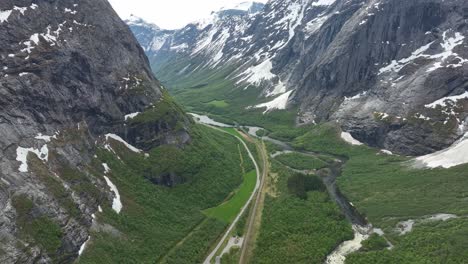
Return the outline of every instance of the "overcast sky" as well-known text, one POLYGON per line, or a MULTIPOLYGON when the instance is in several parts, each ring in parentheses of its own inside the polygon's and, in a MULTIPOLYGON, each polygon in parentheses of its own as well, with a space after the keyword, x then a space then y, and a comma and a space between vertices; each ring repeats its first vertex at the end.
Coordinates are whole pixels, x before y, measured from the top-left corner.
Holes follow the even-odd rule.
MULTIPOLYGON (((123 19, 127 18, 132 14, 154 23, 160 27, 166 29, 175 29, 180 28, 191 22, 207 16, 213 11, 218 10, 222 7, 226 6, 230 6, 234 4, 243 2, 246 0, 109 0, 115 9, 123 19)), ((267 2, 267 0, 255 0, 258 2, 267 2)))

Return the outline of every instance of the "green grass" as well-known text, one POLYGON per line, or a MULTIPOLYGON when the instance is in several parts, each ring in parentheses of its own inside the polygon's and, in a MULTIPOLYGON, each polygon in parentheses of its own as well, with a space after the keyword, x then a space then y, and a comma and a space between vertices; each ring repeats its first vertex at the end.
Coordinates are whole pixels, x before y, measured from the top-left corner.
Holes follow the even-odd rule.
POLYGON ((57 252, 62 244, 62 238, 63 234, 59 225, 46 215, 42 215, 36 216, 33 214, 34 204, 28 197, 22 195, 13 197, 12 203, 17 213, 17 224, 19 229, 19 233, 22 239, 28 242, 32 242, 38 245, 43 250, 53 259, 58 258, 57 252))
POLYGON ((225 108, 229 106, 229 105, 226 101, 222 100, 215 100, 211 101, 205 104, 210 105, 220 108, 225 108))
POLYGON ((274 160, 272 164, 272 172, 278 175, 277 189, 280 193, 276 196, 267 195, 265 199, 265 206, 262 215, 262 220, 258 238, 254 250, 254 254, 251 263, 322 263, 326 256, 340 243, 353 237, 353 233, 350 226, 335 203, 331 200, 326 192, 313 188, 307 189, 306 199, 299 198, 295 193, 291 193, 288 188, 288 180, 295 175, 289 170, 274 160))
POLYGON ((319 158, 303 154, 297 153, 287 153, 278 156, 275 158, 283 164, 297 170, 314 170, 323 168, 327 166, 327 162, 326 162, 319 158))
POLYGON ((233 128, 220 128, 223 130, 234 136, 236 136, 243 140, 243 136, 239 133, 237 129, 233 128))
POLYGON ((105 212, 97 214, 99 223, 105 223, 114 227, 117 232, 92 232, 89 246, 80 259, 80 263, 153 263, 164 258, 169 263, 190 263, 205 257, 213 241, 215 241, 225 228, 225 223, 219 220, 207 217, 202 211, 220 204, 242 183, 242 172, 238 141, 231 136, 197 124, 191 130, 192 142, 181 149, 174 146, 161 146, 149 151, 149 157, 129 151, 120 144, 112 143, 113 149, 120 155, 120 161, 114 154, 101 149, 98 154, 99 162, 106 162, 112 170, 108 176, 117 187, 121 195, 124 210, 118 215, 110 208, 110 204, 101 204, 105 212), (180 183, 170 188, 152 183, 156 178, 169 173, 179 179, 180 183), (208 225, 198 226, 205 220, 208 225), (177 250, 170 251, 177 245, 177 250))
POLYGON ((255 187, 256 183, 257 176, 255 170, 253 170, 244 175, 244 180, 239 189, 235 191, 234 195, 227 201, 216 207, 204 210, 204 213, 209 216, 220 220, 226 223, 231 223, 240 211, 247 201, 251 195, 255 187))

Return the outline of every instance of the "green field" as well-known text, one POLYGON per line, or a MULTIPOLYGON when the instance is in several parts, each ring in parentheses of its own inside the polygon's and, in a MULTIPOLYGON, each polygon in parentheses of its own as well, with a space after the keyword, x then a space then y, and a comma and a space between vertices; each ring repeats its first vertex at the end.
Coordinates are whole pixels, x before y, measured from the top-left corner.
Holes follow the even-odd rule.
POLYGON ((216 207, 204 210, 204 213, 208 216, 218 219, 226 223, 231 223, 240 211, 247 201, 251 195, 255 187, 256 183, 257 176, 255 170, 253 170, 244 175, 244 180, 239 189, 235 191, 232 197, 227 201, 216 207))
POLYGON ((223 130, 234 136, 236 136, 243 140, 243 136, 239 133, 237 129, 233 128, 220 128, 223 130))
POLYGON ((226 101, 222 100, 215 100, 211 101, 205 104, 213 106, 220 108, 225 108, 229 106, 229 105, 226 101))

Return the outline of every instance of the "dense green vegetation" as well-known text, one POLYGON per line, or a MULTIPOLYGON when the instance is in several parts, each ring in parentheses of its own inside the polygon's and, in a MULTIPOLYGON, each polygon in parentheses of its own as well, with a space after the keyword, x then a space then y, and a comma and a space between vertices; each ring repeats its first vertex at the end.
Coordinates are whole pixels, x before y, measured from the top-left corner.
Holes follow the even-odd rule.
POLYGON ((351 227, 337 206, 323 189, 322 185, 313 180, 307 189, 306 199, 299 198, 295 193, 291 193, 288 188, 288 182, 295 181, 290 179, 300 177, 273 160, 272 165, 272 172, 279 175, 276 194, 266 196, 261 227, 255 248, 252 263, 321 263, 330 252, 340 243, 353 237, 351 227))
POLYGON ((362 242, 362 248, 359 250, 363 252, 370 251, 382 250, 388 248, 388 244, 384 237, 381 236, 375 233, 374 233, 366 240, 362 242))
POLYGON ((240 252, 240 248, 236 247, 234 248, 232 248, 229 253, 223 255, 223 256, 221 259, 221 263, 224 264, 238 264, 239 262, 240 252))
MULTIPOLYGON (((235 67, 212 69, 203 69, 192 72, 189 76, 185 75, 179 75, 180 69, 183 69, 186 62, 186 58, 180 58, 160 69, 157 65, 162 65, 165 63, 161 61, 153 63, 153 69, 161 81, 169 88, 171 93, 178 102, 190 111, 202 113, 208 113, 219 122, 228 123, 236 122, 241 124, 265 127, 269 130, 276 130, 283 129, 285 131, 294 126, 297 109, 292 109, 288 111, 274 111, 267 115, 263 115, 263 109, 247 109, 247 107, 259 104, 258 100, 261 90, 253 86, 249 86, 246 90, 241 87, 236 87, 233 81, 226 77, 233 72, 235 67)), ((268 98, 264 101, 270 101, 272 98, 268 98)))
POLYGON ((291 193, 302 199, 307 199, 309 192, 314 191, 319 191, 323 192, 326 191, 326 188, 322 181, 317 176, 313 175, 305 175, 296 173, 291 176, 288 179, 287 185, 290 192, 291 193))
POLYGON ((211 245, 223 231, 226 224, 214 218, 209 219, 201 211, 218 205, 224 201, 242 182, 242 172, 238 140, 229 135, 201 126, 194 126, 191 133, 192 143, 185 146, 183 152, 173 146, 161 146, 149 151, 149 157, 131 152, 121 144, 113 141, 112 146, 121 159, 107 150, 100 150, 98 154, 99 163, 107 163, 111 169, 108 176, 117 187, 121 195, 124 210, 118 215, 111 209, 109 204, 103 204, 104 212, 97 214, 99 223, 106 223, 114 228, 106 228, 91 234, 90 245, 80 259, 80 263, 152 263, 159 260, 163 260, 168 263, 190 263, 204 258, 211 245), (169 172, 183 179, 183 183, 170 188, 153 184, 151 179, 169 172))
MULTIPOLYGON (((364 243, 361 251, 348 257, 347 263, 466 263, 468 240, 466 218, 445 221, 417 224, 412 232, 403 236, 396 234, 394 229, 398 222, 409 219, 419 219, 425 216, 438 213, 452 213, 462 216, 468 214, 468 179, 467 175, 468 165, 463 165, 449 169, 412 169, 410 158, 383 154, 378 150, 363 146, 352 146, 340 139, 340 129, 334 123, 294 128, 295 108, 288 111, 275 111, 264 116, 261 109, 245 109, 258 103, 259 90, 254 87, 246 89, 235 89, 233 83, 226 77, 233 69, 223 69, 216 71, 199 71, 187 78, 172 78, 176 72, 172 69, 157 69, 158 74, 170 82, 176 100, 193 111, 208 113, 218 121, 226 123, 236 123, 264 127, 271 138, 289 142, 298 149, 337 155, 346 161, 341 175, 337 180, 339 188, 356 207, 374 226, 384 229, 386 237, 396 248, 386 251, 386 239, 374 234, 364 243)), ((278 187, 279 193, 267 195, 261 228, 253 263, 321 263, 326 255, 342 240, 351 234, 345 221, 336 217, 338 210, 324 192, 306 188, 309 179, 292 174, 277 162, 273 162, 274 172, 279 175, 278 187), (314 219, 314 223, 309 223, 309 219, 314 219)), ((278 156, 277 160, 294 169, 319 169, 327 159, 311 160, 295 154, 278 156)), ((230 263, 236 260, 236 252, 223 257, 223 263, 230 263)), ((276 145, 266 143, 269 152, 280 150, 276 145)))
POLYGON ((327 162, 323 161, 323 160, 316 157, 299 153, 288 153, 277 156, 276 159, 283 164, 294 169, 301 170, 314 170, 323 168, 327 166, 327 162))
POLYGON ((448 169, 416 169, 412 168, 408 158, 399 156, 382 154, 377 150, 362 146, 352 146, 339 139, 339 129, 332 125, 326 124, 316 128, 295 140, 294 145, 299 148, 316 151, 320 151, 345 156, 349 159, 345 164, 342 176, 338 178, 338 183, 341 189, 360 211, 366 215, 373 224, 379 227, 393 227, 398 221, 438 213, 451 213, 461 215, 468 214, 467 200, 468 194, 465 187, 468 183, 467 173, 468 165, 464 165, 448 169))
POLYGON ((62 244, 62 232, 59 225, 45 215, 35 217, 32 213, 34 206, 33 202, 29 198, 23 195, 13 197, 12 203, 18 215, 17 218, 17 223, 20 235, 23 240, 36 243, 38 246, 53 258, 56 256, 57 251, 62 244))
POLYGON ((172 250, 162 262, 163 263, 202 263, 206 257, 207 249, 211 247, 216 241, 218 237, 223 231, 226 227, 225 224, 212 218, 210 218, 205 221, 186 237, 186 239, 172 250))
POLYGON ((302 126, 298 127, 292 126, 294 127, 276 127, 275 130, 268 134, 269 137, 275 139, 286 142, 289 142, 311 130, 314 126, 312 125, 308 125, 306 126, 302 126))
POLYGON ((386 263, 411 264, 442 263, 452 264, 467 263, 468 257, 468 252, 466 249, 468 246, 468 219, 457 219, 444 222, 429 222, 416 227, 412 232, 403 236, 394 238, 397 242, 392 250, 383 250, 378 246, 373 250, 353 254, 347 257, 346 264, 388 264, 386 263))
POLYGON ((251 195, 255 187, 256 183, 257 176, 255 170, 249 172, 244 175, 244 180, 239 188, 240 189, 235 190, 233 196, 228 200, 220 205, 216 206, 217 207, 207 209, 204 211, 206 215, 216 218, 226 223, 231 223, 240 211, 247 201, 251 195))
POLYGON ((369 220, 373 225, 384 229, 386 238, 390 240, 396 247, 390 251, 381 249, 384 241, 375 239, 365 242, 362 252, 350 256, 347 263, 461 263, 468 258, 462 248, 468 244, 466 223, 466 219, 450 220, 445 222, 435 221, 431 223, 418 224, 412 232, 400 237, 395 231, 396 224, 400 221, 410 219, 420 219, 425 216, 440 213, 450 213, 462 216, 468 213, 466 185, 468 187, 468 165, 463 165, 447 169, 414 169, 409 158, 384 154, 374 149, 363 146, 352 146, 339 139, 339 128, 329 124, 324 124, 315 128, 294 140, 294 147, 314 151, 319 151, 339 155, 347 159, 342 174, 338 179, 338 184, 343 193, 350 199, 360 212, 367 216, 369 220))

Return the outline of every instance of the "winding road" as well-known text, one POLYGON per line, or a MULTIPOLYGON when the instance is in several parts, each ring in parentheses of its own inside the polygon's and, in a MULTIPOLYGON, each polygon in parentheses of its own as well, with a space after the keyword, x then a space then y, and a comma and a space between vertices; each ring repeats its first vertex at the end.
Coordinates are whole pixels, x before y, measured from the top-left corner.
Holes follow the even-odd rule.
MULTIPOLYGON (((258 195, 260 192, 259 191, 263 185, 264 179, 263 174, 260 173, 260 169, 253 155, 242 138, 231 134, 223 130, 213 126, 207 124, 201 123, 203 124, 217 130, 230 135, 238 139, 246 150, 255 167, 256 172, 257 176, 257 180, 255 188, 248 200, 234 220, 225 232, 223 236, 218 243, 205 260, 203 264, 210 264, 213 259, 228 237, 237 224, 242 215, 247 209, 249 205, 254 199, 257 193, 257 197, 255 200, 254 209, 257 207, 258 199, 260 195, 258 195)), ((244 239, 243 248, 248 244, 248 239, 244 239)), ((251 228, 250 222, 248 230, 251 228)), ((245 237, 247 238, 247 234, 245 237)))
MULTIPOLYGON (((319 153, 305 152, 295 150, 286 143, 266 137, 260 137, 261 143, 257 141, 256 145, 260 151, 260 154, 263 161, 263 170, 260 174, 260 169, 255 159, 245 143, 240 137, 231 134, 217 127, 212 126, 212 123, 206 123, 199 119, 198 122, 217 130, 231 135, 235 137, 243 144, 256 168, 257 178, 257 183, 251 196, 235 219, 226 231, 221 239, 205 260, 204 264, 210 264, 212 260, 223 245, 228 237, 251 202, 254 202, 251 215, 249 215, 247 228, 241 248, 239 264, 247 264, 251 253, 248 249, 252 249, 255 238, 255 233, 256 229, 255 224, 259 215, 259 207, 261 204, 263 192, 264 182, 268 174, 268 154, 264 142, 266 140, 282 147, 284 152, 295 152, 315 156, 319 153)), ((325 264, 339 264, 343 263, 346 255, 359 249, 362 241, 368 238, 372 232, 372 225, 368 224, 366 220, 346 198, 340 191, 336 184, 336 179, 341 173, 341 169, 346 161, 339 157, 335 156, 335 160, 329 168, 330 170, 323 179, 324 182, 330 195, 340 207, 346 217, 353 226, 355 236, 353 240, 345 241, 336 248, 327 258, 325 264)), ((255 132, 256 127, 248 127, 250 136, 256 137, 255 132), (249 128, 253 128, 251 132, 249 128)), ((220 256, 216 256, 216 263, 220 263, 220 256)))

